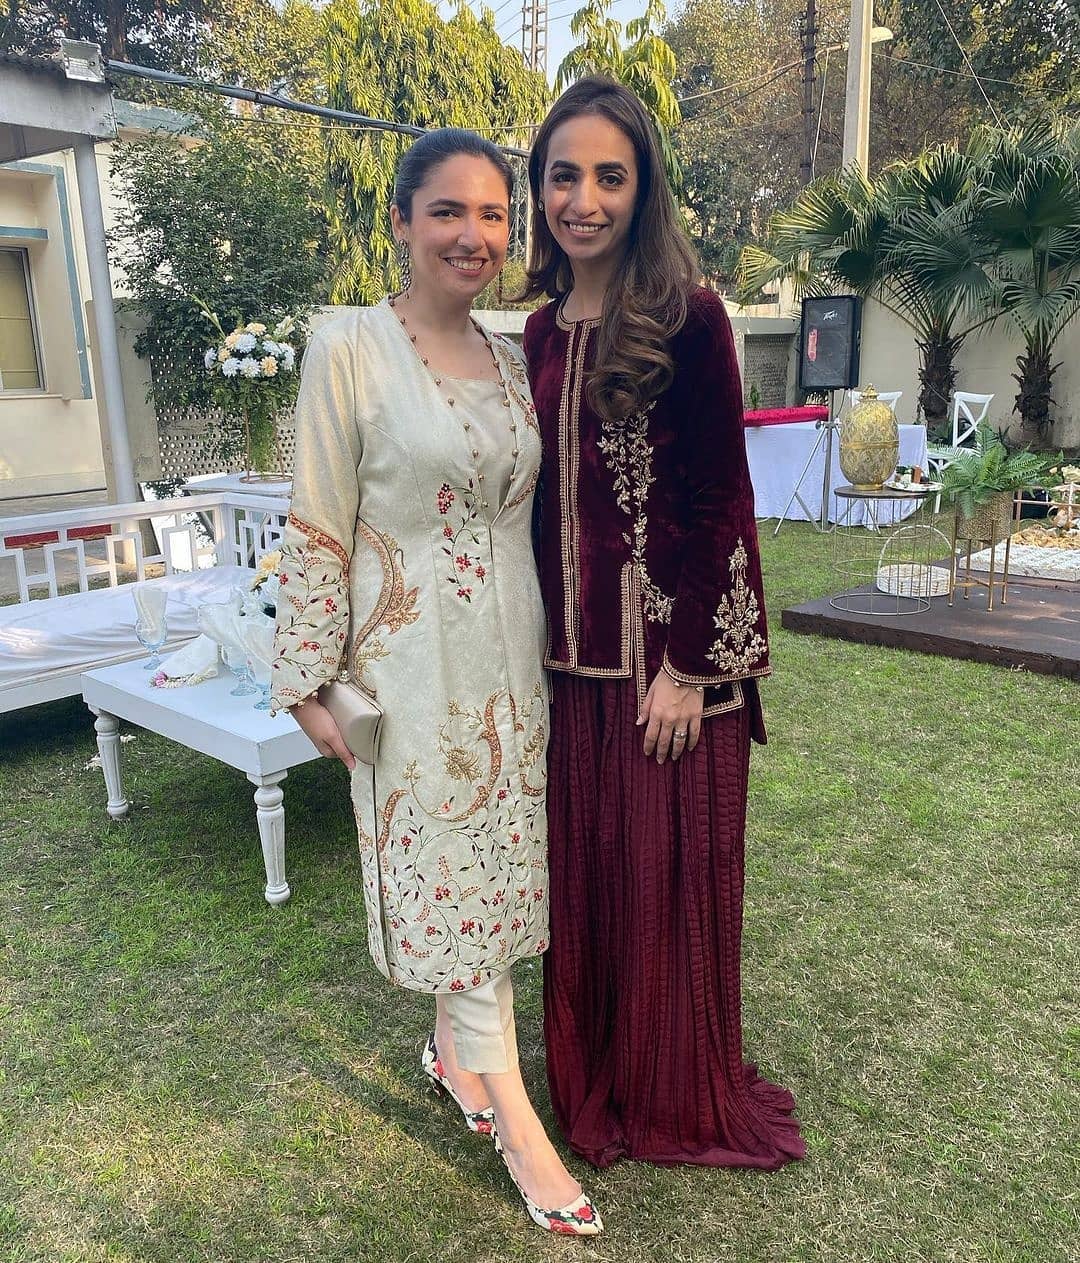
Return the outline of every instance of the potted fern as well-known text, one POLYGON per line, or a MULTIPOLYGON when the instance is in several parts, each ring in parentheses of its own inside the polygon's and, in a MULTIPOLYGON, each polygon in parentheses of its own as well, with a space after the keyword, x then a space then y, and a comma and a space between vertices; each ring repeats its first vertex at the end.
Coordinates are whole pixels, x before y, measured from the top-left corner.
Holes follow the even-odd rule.
POLYGON ((1043 486, 1054 459, 1025 449, 1011 452, 985 423, 979 430, 976 447, 957 456, 942 472, 942 495, 946 502, 955 505, 957 518, 957 537, 976 540, 1002 539, 1008 536, 1013 515, 1013 501, 1017 490, 1043 486))

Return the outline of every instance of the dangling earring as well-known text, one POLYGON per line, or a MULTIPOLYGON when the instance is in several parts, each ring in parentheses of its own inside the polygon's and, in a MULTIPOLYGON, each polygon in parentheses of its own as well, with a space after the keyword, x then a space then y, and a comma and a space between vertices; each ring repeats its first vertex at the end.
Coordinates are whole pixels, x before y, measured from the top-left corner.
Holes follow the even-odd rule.
POLYGON ((400 239, 397 244, 397 258, 399 273, 400 292, 407 292, 411 287, 411 257, 408 242, 400 239))
POLYGON ((545 208, 543 198, 538 199, 538 209, 542 214, 545 208))

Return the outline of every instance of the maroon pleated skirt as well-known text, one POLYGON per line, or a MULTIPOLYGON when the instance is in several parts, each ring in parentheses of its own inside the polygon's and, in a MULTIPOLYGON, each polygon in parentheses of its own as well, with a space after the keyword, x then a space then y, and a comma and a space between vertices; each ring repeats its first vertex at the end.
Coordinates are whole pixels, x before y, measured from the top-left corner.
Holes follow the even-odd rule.
POLYGON ((761 1078, 742 1058, 740 964, 744 863, 743 856, 751 708, 704 720, 698 748, 677 762, 660 765, 644 756, 633 681, 602 681, 554 672, 549 798, 551 945, 545 957, 545 1032, 548 1074, 555 1115, 572 1149, 600 1168, 624 1157, 663 1164, 688 1163, 773 1169, 805 1154, 790 1092, 761 1078))

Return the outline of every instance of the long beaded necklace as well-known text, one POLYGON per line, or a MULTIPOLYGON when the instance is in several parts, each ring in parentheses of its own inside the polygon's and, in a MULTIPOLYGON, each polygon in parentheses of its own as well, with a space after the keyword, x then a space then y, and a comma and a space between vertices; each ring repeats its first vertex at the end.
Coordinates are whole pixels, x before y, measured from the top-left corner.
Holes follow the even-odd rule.
MULTIPOLYGON (((456 405, 455 397, 451 396, 442 376, 431 368, 428 358, 424 356, 417 343, 417 336, 410 330, 403 310, 398 308, 398 301, 403 298, 408 300, 410 293, 407 289, 401 294, 389 296, 387 301, 413 346, 422 363, 428 370, 435 385, 441 389, 448 405, 453 409, 456 405)), ((474 319, 473 326, 483 339, 496 369, 503 392, 502 404, 508 411, 511 407, 510 401, 506 396, 506 385, 503 370, 489 338, 474 319)), ((480 493, 480 507, 486 510, 489 506, 484 485, 486 476, 479 466, 480 450, 475 446, 470 449, 480 493)), ((471 422, 462 419, 462 429, 471 440, 471 422)), ((509 429, 516 439, 517 425, 511 415, 509 429)), ((516 463, 519 454, 519 449, 516 445, 510 453, 516 463)))

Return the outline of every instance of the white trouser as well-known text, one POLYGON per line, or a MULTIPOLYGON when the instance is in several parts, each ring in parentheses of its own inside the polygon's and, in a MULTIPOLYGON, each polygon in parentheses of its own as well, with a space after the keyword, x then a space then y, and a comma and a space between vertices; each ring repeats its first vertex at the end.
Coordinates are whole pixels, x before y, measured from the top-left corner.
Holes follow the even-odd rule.
POLYGON ((509 970, 504 970, 496 978, 470 990, 445 993, 439 995, 450 1021, 458 1065, 463 1070, 476 1074, 504 1073, 516 1067, 518 1059, 513 1007, 513 992, 509 970))

